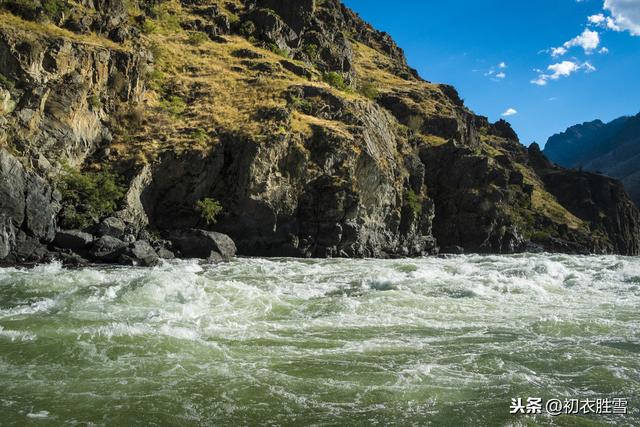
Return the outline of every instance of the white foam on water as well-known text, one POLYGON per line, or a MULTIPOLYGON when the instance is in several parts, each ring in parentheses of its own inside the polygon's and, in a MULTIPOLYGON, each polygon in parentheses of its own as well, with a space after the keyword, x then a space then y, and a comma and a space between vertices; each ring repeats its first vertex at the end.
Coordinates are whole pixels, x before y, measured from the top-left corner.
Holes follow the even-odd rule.
MULTIPOLYGON (((435 414, 442 408, 429 400, 438 395, 439 406, 448 399, 470 407, 481 389, 488 400, 508 397, 513 388, 563 393, 568 389, 595 391, 612 389, 611 380, 627 394, 640 391, 640 312, 640 259, 620 257, 587 257, 542 254, 538 255, 490 256, 473 255, 405 260, 292 260, 240 259, 227 264, 207 265, 192 261, 170 261, 152 269, 112 267, 66 270, 56 263, 32 269, 0 269, 0 291, 9 298, 0 308, 0 340, 25 346, 64 341, 62 353, 47 359, 52 347, 45 347, 36 367, 27 363, 11 370, 29 373, 24 390, 40 388, 64 402, 53 383, 38 379, 45 375, 58 378, 60 369, 81 386, 83 398, 110 407, 100 391, 100 380, 140 406, 161 396, 161 402, 175 402, 180 419, 211 420, 211 411, 228 411, 242 425, 242 414, 264 408, 249 397, 258 392, 294 413, 305 410, 343 416, 354 413, 397 411, 396 418, 412 413, 399 395, 418 402, 415 414, 435 414), (206 397, 222 388, 225 397, 214 406, 206 397), (141 391, 147 375, 154 383, 153 392, 141 391), (75 372, 95 372, 95 384, 75 372), (205 387, 193 395, 186 393, 195 383, 205 387), (603 370, 586 369, 599 363, 608 367, 603 370), (90 365, 77 370, 76 359, 90 365)), ((4 375, 0 372, 0 381, 16 381, 4 375)))
POLYGON ((33 341, 37 339, 36 335, 28 332, 11 330, 7 330, 0 326, 0 338, 6 338, 12 341, 33 341))
POLYGON ((29 413, 26 415, 28 418, 37 419, 44 419, 49 418, 49 412, 45 410, 41 410, 41 411, 33 413, 29 413))

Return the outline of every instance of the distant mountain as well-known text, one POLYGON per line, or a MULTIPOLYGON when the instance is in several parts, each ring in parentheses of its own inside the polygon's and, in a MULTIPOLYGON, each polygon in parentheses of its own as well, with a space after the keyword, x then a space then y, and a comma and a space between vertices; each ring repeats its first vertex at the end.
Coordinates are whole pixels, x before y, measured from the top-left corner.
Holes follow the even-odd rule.
POLYGON ((544 150, 546 156, 561 166, 571 168, 580 168, 590 171, 598 172, 621 180, 636 205, 640 206, 640 114, 634 116, 622 117, 606 124, 599 120, 570 127, 565 132, 554 135, 548 140, 544 150))

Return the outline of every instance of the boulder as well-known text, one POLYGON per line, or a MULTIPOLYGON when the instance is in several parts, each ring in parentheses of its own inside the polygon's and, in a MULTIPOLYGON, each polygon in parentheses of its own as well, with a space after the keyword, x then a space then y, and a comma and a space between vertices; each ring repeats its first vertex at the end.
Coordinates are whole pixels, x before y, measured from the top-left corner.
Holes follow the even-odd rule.
POLYGON ((71 252, 72 253, 66 252, 59 252, 54 254, 54 258, 62 262, 64 266, 73 267, 83 267, 88 265, 90 263, 86 259, 79 255, 75 253, 71 252))
POLYGON ((98 226, 98 236, 109 236, 114 237, 118 239, 122 239, 125 234, 126 226, 124 222, 120 218, 110 217, 102 221, 98 226))
POLYGON ((160 247, 157 251, 158 256, 162 259, 170 260, 171 259, 175 259, 175 254, 171 251, 163 247, 160 247))
POLYGON ((178 249, 183 257, 188 258, 195 258, 206 259, 214 257, 218 254, 225 260, 229 260, 235 256, 237 251, 236 246, 232 239, 228 236, 224 234, 197 229, 191 229, 187 230, 174 230, 168 233, 167 237, 172 243, 174 247, 178 249))
POLYGON ((137 241, 130 245, 129 250, 127 254, 128 255, 135 260, 137 265, 145 266, 149 267, 154 266, 159 264, 159 256, 150 244, 146 241, 137 241))
POLYGON ((460 246, 452 245, 454 246, 448 246, 444 248, 440 251, 441 254, 445 254, 460 255, 464 254, 465 252, 464 248, 460 246))
POLYGON ((83 251, 94 241, 94 237, 90 234, 79 230, 61 230, 56 233, 54 244, 60 248, 65 249, 69 249, 75 252, 83 251))
POLYGON ((111 236, 103 236, 94 242, 89 253, 90 257, 97 261, 104 262, 117 262, 120 256, 124 254, 127 248, 127 244, 121 240, 111 236))

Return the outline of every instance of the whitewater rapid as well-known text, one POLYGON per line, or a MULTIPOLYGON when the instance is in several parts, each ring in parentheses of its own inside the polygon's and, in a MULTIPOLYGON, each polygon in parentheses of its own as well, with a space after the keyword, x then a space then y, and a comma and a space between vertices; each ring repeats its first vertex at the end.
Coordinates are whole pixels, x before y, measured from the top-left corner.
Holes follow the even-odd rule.
POLYGON ((595 424, 640 425, 640 258, 554 255, 470 256, 408 260, 331 260, 239 259, 227 264, 205 265, 192 261, 176 261, 154 268, 97 267, 66 270, 56 263, 31 269, 0 268, 0 425, 24 425, 29 423, 123 425, 581 425, 585 418, 509 415, 510 398, 628 398, 629 414, 589 416, 595 424))

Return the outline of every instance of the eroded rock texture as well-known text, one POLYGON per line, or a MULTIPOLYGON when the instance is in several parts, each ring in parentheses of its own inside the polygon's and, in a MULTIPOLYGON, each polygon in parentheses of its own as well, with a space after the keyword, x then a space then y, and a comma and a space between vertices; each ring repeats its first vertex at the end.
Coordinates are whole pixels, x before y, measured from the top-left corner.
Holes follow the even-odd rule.
MULTIPOLYGON (((292 2, 275 0, 219 1, 84 1, 64 13, 49 17, 45 8, 26 9, 9 0, 0 11, 0 176, 0 259, 8 263, 44 260, 54 255, 78 263, 86 257, 92 260, 152 265, 161 257, 211 255, 210 239, 188 247, 184 236, 208 236, 208 231, 229 235, 241 255, 321 257, 374 257, 427 255, 439 250, 505 253, 545 250, 578 253, 639 253, 639 213, 616 181, 551 165, 537 148, 525 149, 507 122, 492 123, 468 110, 454 87, 425 82, 407 64, 403 52, 387 34, 375 30, 337 0, 292 2), (127 192, 117 208, 84 230, 58 230, 56 219, 62 200, 54 188, 69 168, 92 171, 110 168, 123 177, 127 192), (204 199, 214 199, 223 207, 215 222, 205 220, 197 204, 204 199)), ((228 259, 228 251, 215 252, 211 259, 228 259)))

